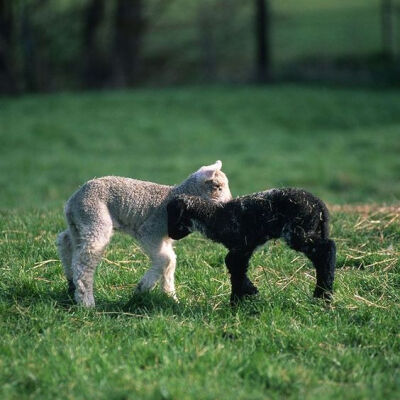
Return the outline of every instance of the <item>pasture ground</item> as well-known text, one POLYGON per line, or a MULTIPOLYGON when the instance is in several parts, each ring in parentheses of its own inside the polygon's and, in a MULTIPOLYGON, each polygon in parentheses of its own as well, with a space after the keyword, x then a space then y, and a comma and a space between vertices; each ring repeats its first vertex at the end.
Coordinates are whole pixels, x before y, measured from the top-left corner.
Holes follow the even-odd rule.
POLYGON ((5 399, 263 399, 267 398, 348 399, 384 399, 400 397, 400 323, 399 300, 400 278, 400 181, 400 92, 390 91, 273 86, 265 88, 240 87, 230 88, 219 87, 29 96, 18 99, 0 98, 0 398, 5 399), (57 234, 64 226, 62 207, 65 200, 85 179, 108 174, 123 175, 165 183, 178 183, 196 168, 221 158, 234 195, 280 186, 301 186, 317 194, 329 204, 332 216, 332 236, 337 241, 338 257, 334 301, 330 307, 311 298, 315 275, 306 259, 277 241, 259 250, 252 259, 250 274, 260 289, 260 295, 233 309, 229 306, 229 281, 223 264, 225 249, 194 234, 176 244, 178 266, 176 274, 178 305, 157 290, 140 297, 131 294, 149 261, 130 238, 116 234, 98 269, 95 294, 97 303, 95 310, 82 309, 70 303, 54 243, 57 234))

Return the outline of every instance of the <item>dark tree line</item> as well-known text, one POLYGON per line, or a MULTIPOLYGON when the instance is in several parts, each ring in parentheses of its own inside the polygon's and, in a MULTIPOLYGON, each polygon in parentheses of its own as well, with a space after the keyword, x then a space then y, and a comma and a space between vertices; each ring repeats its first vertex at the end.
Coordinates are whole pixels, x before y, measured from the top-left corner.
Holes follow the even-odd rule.
MULTIPOLYGON (((71 0, 71 7, 62 15, 58 15, 53 3, 48 0, 0 0, 0 92, 43 91, 65 86, 94 88, 109 87, 127 87, 136 85, 141 82, 146 72, 142 57, 143 41, 149 26, 147 11, 148 3, 142 0, 87 0, 83 2, 71 0), (79 39, 80 45, 69 50, 68 34, 79 39), (71 57, 63 62, 64 70, 60 72, 54 59, 71 57), (79 30, 71 32, 71 22, 78 20, 79 30), (49 44, 55 37, 56 43, 52 49, 49 44), (67 83, 57 81, 65 77, 67 83), (74 76, 72 83, 67 80, 74 76), (68 38, 63 41, 63 36, 68 38)), ((254 5, 255 42, 257 43, 257 56, 255 62, 255 77, 258 82, 266 82, 270 77, 270 61, 268 39, 270 18, 266 0, 255 0, 254 5)), ((213 20, 209 18, 214 12, 209 3, 199 4, 200 39, 199 44, 203 59, 200 63, 206 79, 212 80, 216 73, 216 58, 217 50, 213 44, 213 20)), ((152 4, 158 4, 152 13, 162 15, 174 0, 155 0, 152 4)))
POLYGON ((381 14, 382 48, 384 54, 389 57, 393 57, 396 51, 395 46, 395 31, 394 26, 395 8, 393 0, 381 0, 381 14))
MULTIPOLYGON (((197 79, 203 82, 229 78, 229 73, 236 74, 244 81, 252 80, 260 84, 269 82, 273 78, 271 42, 276 19, 271 10, 273 2, 269 0, 254 0, 250 3, 239 0, 195 0, 188 2, 181 0, 72 0, 60 2, 53 0, 0 0, 0 93, 11 93, 29 91, 43 91, 72 88, 130 87, 148 81, 162 82, 163 78, 184 82, 197 79), (171 8, 173 12, 164 21, 164 27, 155 35, 155 29, 160 29, 158 23, 171 8), (185 19, 186 8, 191 10, 191 19, 185 19), (241 56, 246 45, 246 60, 241 56), (149 50, 149 42, 157 51, 149 50), (243 73, 237 73, 240 67, 243 73)), ((396 49, 395 36, 395 15, 398 11, 393 0, 380 0, 382 48, 382 53, 393 58, 396 49)))
POLYGON ((14 21, 13 8, 10 2, 6 0, 0 0, 0 92, 14 92, 16 83, 13 70, 14 70, 12 51, 13 45, 13 23, 14 21))
MULTIPOLYGON (((139 82, 141 70, 140 66, 141 44, 146 25, 143 13, 143 0, 114 0, 112 6, 105 0, 88 0, 82 10, 78 9, 75 13, 81 20, 81 49, 71 69, 81 71, 80 86, 94 88, 108 86, 115 86, 119 87, 132 86, 139 82), (99 35, 106 18, 107 5, 111 10, 111 38, 108 50, 104 50, 100 44, 99 35)), ((44 10, 48 7, 47 0, 30 1, 26 0, 0 0, 0 92, 6 92, 47 90, 50 88, 51 60, 49 61, 46 37, 46 25, 37 26, 31 16, 44 10)), ((65 36, 69 32, 60 32, 65 36)))
POLYGON ((105 17, 105 0, 90 0, 85 11, 85 22, 83 34, 84 50, 84 82, 90 87, 98 87, 106 84, 118 87, 132 86, 136 84, 140 81, 140 62, 142 38, 145 30, 146 24, 143 14, 143 4, 142 0, 116 0, 113 22, 114 30, 114 36, 109 52, 112 62, 106 62, 102 59, 97 39, 98 32, 105 17))
POLYGON ((103 62, 97 40, 99 28, 105 15, 105 0, 90 0, 85 10, 84 15, 83 40, 84 59, 83 62, 83 80, 87 85, 89 87, 96 87, 100 81, 103 81, 106 77, 106 69, 103 62))
POLYGON ((115 16, 115 35, 113 47, 113 78, 115 86, 133 86, 139 82, 140 72, 140 55, 143 35, 145 27, 145 22, 143 16, 143 5, 141 0, 117 0, 117 6, 115 16))
POLYGON ((271 44, 270 35, 271 31, 270 27, 271 21, 271 15, 269 1, 263 0, 255 0, 256 19, 255 24, 256 28, 257 56, 256 66, 257 68, 256 75, 258 83, 265 83, 271 79, 271 44))

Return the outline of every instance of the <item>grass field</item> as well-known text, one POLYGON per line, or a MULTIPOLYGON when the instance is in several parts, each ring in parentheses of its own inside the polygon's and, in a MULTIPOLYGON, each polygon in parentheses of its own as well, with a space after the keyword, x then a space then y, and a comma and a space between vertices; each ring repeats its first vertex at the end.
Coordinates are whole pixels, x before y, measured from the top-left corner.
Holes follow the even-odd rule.
POLYGON ((192 88, 35 96, 0 100, 0 399, 274 399, 282 398, 333 399, 394 399, 400 397, 400 319, 399 300, 400 278, 400 92, 390 91, 308 88, 299 86, 275 86, 267 88, 192 88), (84 310, 71 304, 66 295, 66 287, 54 243, 57 233, 64 228, 62 209, 64 201, 84 180, 109 173, 173 184, 183 180, 192 170, 221 158, 234 195, 285 185, 302 186, 327 200, 332 214, 332 235, 338 246, 338 260, 334 302, 330 307, 311 298, 315 274, 306 260, 277 241, 258 251, 252 260, 250 274, 261 290, 259 296, 233 309, 229 306, 229 281, 223 263, 225 250, 195 234, 176 244, 178 267, 176 276, 179 305, 156 290, 142 297, 131 294, 149 262, 130 238, 116 234, 98 270, 95 293, 97 305, 95 310, 84 310))

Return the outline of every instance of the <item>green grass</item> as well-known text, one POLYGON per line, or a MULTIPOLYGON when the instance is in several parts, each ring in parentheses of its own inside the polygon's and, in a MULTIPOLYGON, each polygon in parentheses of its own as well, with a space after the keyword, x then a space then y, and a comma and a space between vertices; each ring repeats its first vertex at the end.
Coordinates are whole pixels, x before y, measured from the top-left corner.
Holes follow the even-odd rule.
POLYGON ((240 194, 276 186, 292 185, 305 187, 332 203, 365 202, 397 202, 400 197, 400 138, 400 99, 398 91, 347 90, 273 86, 268 88, 228 88, 148 90, 129 92, 73 94, 38 96, 0 100, 0 182, 1 206, 8 208, 35 206, 60 206, 78 185, 95 176, 114 174, 174 184, 179 182, 201 165, 221 159, 230 178, 233 194, 240 194))
POLYGON ((0 99, 0 399, 263 399, 268 398, 347 399, 384 399, 400 397, 400 344, 399 327, 400 251, 399 200, 400 100, 399 92, 308 88, 297 86, 259 88, 195 88, 105 93, 68 94, 0 99), (195 234, 177 243, 178 267, 176 275, 179 305, 156 290, 147 295, 132 297, 133 290, 149 261, 128 236, 115 235, 99 267, 96 282, 96 310, 84 310, 70 303, 54 243, 57 233, 64 228, 62 204, 85 179, 106 174, 117 174, 172 184, 183 180, 192 170, 221 158, 235 195, 275 186, 294 185, 310 189, 332 205, 332 234, 338 245, 338 264, 334 301, 331 308, 311 298, 315 274, 306 259, 277 241, 259 250, 252 259, 250 274, 260 289, 260 295, 232 310, 229 304, 229 283, 223 262, 225 250, 195 234), (370 203, 361 208, 349 203, 370 203))

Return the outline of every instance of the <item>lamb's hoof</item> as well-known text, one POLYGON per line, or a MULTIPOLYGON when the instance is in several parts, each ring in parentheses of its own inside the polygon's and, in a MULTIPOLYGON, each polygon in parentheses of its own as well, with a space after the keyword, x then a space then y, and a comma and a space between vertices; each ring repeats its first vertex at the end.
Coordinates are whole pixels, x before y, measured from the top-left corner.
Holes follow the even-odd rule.
POLYGON ((143 291, 142 286, 143 288, 143 286, 142 282, 139 282, 134 291, 134 294, 142 293, 143 291))
POLYGON ((240 297, 247 296, 252 296, 258 294, 258 290, 256 286, 247 278, 243 283, 240 289, 236 294, 236 295, 240 297))
POLYGON ((241 288, 236 292, 240 295, 254 295, 258 293, 258 289, 248 277, 245 277, 245 278, 242 283, 241 288))
POLYGON ((85 308, 93 308, 95 307, 95 303, 93 295, 89 296, 85 294, 86 295, 81 296, 77 295, 76 291, 75 294, 75 300, 78 306, 81 306, 85 308))
POLYGON ((331 302, 332 300, 332 291, 330 290, 325 289, 321 287, 317 286, 314 291, 313 297, 318 298, 325 300, 327 302, 331 302))
POLYGON ((253 296, 258 294, 259 292, 257 288, 253 285, 248 285, 243 291, 243 296, 253 296))
POLYGON ((137 285, 134 292, 136 294, 150 292, 155 286, 155 284, 151 284, 145 280, 141 280, 137 285))
POLYGON ((74 299, 74 295, 76 288, 75 283, 74 285, 73 280, 68 280, 68 296, 73 299, 74 299))
POLYGON ((175 291, 165 291, 166 294, 177 303, 179 303, 179 300, 177 296, 175 291))
POLYGON ((94 308, 95 307, 95 303, 94 300, 90 300, 87 299, 83 300, 76 300, 77 305, 88 309, 90 308, 94 308))
POLYGON ((137 285, 134 291, 134 294, 139 294, 149 292, 151 289, 147 287, 143 281, 140 281, 137 285))

